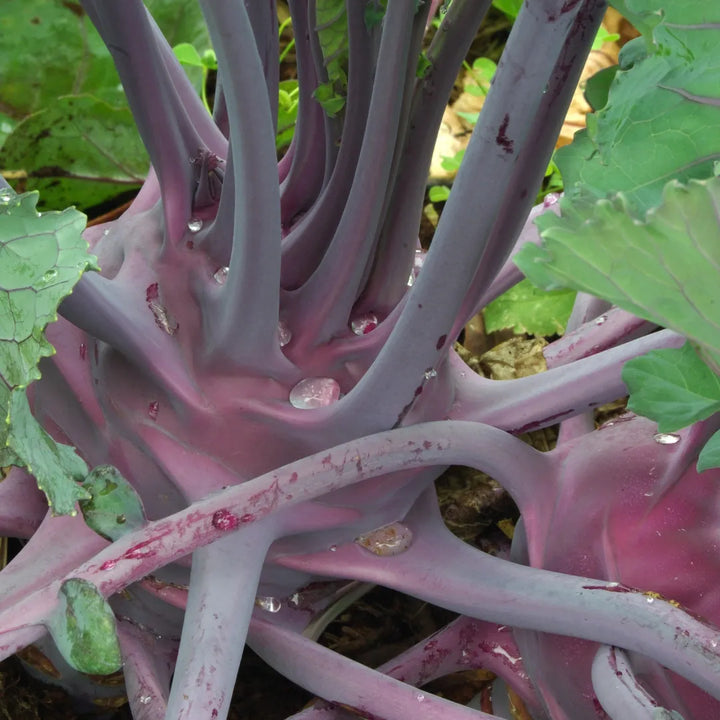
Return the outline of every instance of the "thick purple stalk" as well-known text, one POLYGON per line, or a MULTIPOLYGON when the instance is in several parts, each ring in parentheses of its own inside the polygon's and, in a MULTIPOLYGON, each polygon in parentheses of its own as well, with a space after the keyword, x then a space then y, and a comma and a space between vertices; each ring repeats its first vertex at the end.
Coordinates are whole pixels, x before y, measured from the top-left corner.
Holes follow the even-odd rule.
POLYGON ((242 162, 232 162, 233 183, 224 191, 233 194, 224 205, 227 214, 215 232, 230 234, 233 240, 227 279, 224 285, 208 286, 204 303, 205 351, 210 363, 230 363, 230 367, 260 370, 258 360, 264 369, 270 356, 278 363, 277 327, 279 308, 280 236, 280 210, 272 116, 268 95, 254 93, 257 78, 264 74, 250 22, 243 3, 234 1, 221 3, 201 2, 215 49, 233 71, 233 82, 224 86, 224 96, 229 118, 229 138, 233 157, 242 157, 242 162), (246 103, 244 99, 253 96, 253 103, 246 103), (229 216, 232 208, 232 224, 229 216))
MULTIPOLYGON (((354 413, 365 414, 373 407, 372 420, 386 427, 396 424, 426 372, 438 367, 446 351, 446 342, 453 340, 452 326, 459 333, 458 317, 473 282, 480 293, 485 283, 478 282, 477 269, 490 252, 494 259, 482 268, 488 283, 513 246, 553 148, 555 137, 547 133, 539 143, 537 113, 548 105, 541 89, 552 82, 559 85, 558 66, 562 63, 564 80, 579 74, 602 15, 604 3, 596 0, 574 4, 567 12, 560 0, 523 6, 506 46, 507 59, 501 62, 466 153, 467 162, 460 171, 438 227, 423 269, 408 295, 408 301, 390 337, 348 401, 354 413), (489 185, 477 191, 476 167, 481 167, 489 185), (518 163, 527 165, 528 174, 518 188, 518 163), (589 15, 586 27, 579 34, 576 21, 589 15), (570 43, 574 50, 568 59, 564 43, 570 43), (444 281, 451 276, 454 280, 450 286, 444 281), (508 214, 511 206, 515 215, 512 220, 508 214), (557 18, 549 25, 548 16, 557 18)), ((551 115, 559 117, 563 111, 555 107, 551 115)))

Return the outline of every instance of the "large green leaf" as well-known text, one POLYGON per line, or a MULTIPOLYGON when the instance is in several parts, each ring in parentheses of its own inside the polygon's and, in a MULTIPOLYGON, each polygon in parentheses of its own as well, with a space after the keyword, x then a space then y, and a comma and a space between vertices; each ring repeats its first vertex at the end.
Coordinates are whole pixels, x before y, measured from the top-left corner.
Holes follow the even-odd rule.
POLYGON ((61 209, 73 204, 87 209, 117 195, 122 191, 139 187, 147 173, 148 159, 129 109, 115 107, 88 95, 57 98, 51 105, 20 122, 13 130, 0 153, 0 164, 3 168, 27 173, 27 189, 40 191, 44 207, 61 209))
POLYGON ((623 191, 630 208, 639 213, 658 204, 665 184, 670 180, 706 179, 712 175, 714 162, 720 159, 720 86, 717 81, 720 71, 720 4, 703 0, 627 0, 615 4, 644 32, 644 38, 634 41, 635 57, 632 44, 621 54, 621 66, 632 63, 631 67, 617 73, 611 86, 607 106, 587 118, 587 129, 577 133, 572 144, 557 152, 557 162, 565 182, 566 193, 589 193, 596 197, 605 197, 614 192, 623 191))
POLYGON ((122 661, 117 635, 115 617, 107 601, 92 583, 78 578, 72 578, 65 581, 61 586, 58 605, 47 622, 48 629, 65 660, 75 669, 84 673, 104 675, 110 674, 120 669, 122 661))
POLYGON ((516 257, 516 263, 530 279, 547 289, 570 287, 601 297, 639 316, 684 334, 695 344, 704 360, 717 370, 720 366, 720 304, 718 292, 720 273, 720 178, 692 182, 685 186, 675 182, 669 183, 665 189, 660 207, 648 213, 644 222, 632 218, 628 211, 628 202, 624 195, 608 200, 593 201, 587 198, 561 202, 562 218, 548 212, 537 219, 544 240, 541 247, 527 245, 516 257))
POLYGON ((24 467, 34 474, 54 511, 63 514, 73 513, 75 501, 89 495, 78 483, 88 474, 85 464, 69 447, 55 443, 31 416, 24 388, 40 376, 38 365, 40 359, 55 352, 44 336, 45 326, 57 319, 57 307, 86 270, 97 268, 81 235, 86 218, 75 209, 41 214, 36 211, 37 192, 15 196, 11 191, 0 192, 0 380, 0 411, 4 422, 0 423, 0 464, 24 467))

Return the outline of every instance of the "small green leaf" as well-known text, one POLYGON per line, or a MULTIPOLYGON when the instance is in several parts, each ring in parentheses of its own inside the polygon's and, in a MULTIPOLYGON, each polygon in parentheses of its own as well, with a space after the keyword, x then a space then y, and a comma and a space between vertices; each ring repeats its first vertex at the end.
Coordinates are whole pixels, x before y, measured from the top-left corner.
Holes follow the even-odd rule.
POLYGON ((117 635, 115 617, 107 601, 92 583, 78 578, 72 578, 63 582, 59 594, 59 604, 47 622, 47 627, 64 659, 76 670, 87 674, 107 675, 119 670, 122 664, 122 659, 117 635))
POLYGON ((331 82, 318 85, 313 93, 313 97, 319 102, 329 117, 335 117, 336 114, 341 111, 345 104, 346 98, 336 93, 331 82))
POLYGON ((445 170, 449 172, 453 172, 458 170, 461 164, 464 157, 465 151, 464 149, 457 151, 454 156, 443 156, 441 163, 441 167, 445 170))
POLYGON ((720 467, 720 430, 714 433, 705 445, 699 454, 697 464, 697 469, 699 473, 709 469, 720 467))
POLYGON ((450 192, 450 188, 446 186, 442 185, 433 185, 428 190, 428 197, 431 203, 440 202, 445 202, 449 198, 450 192))
POLYGON ((523 0, 493 0, 492 5, 497 9, 505 13, 509 18, 514 20, 517 16, 522 5, 523 0))
POLYGON ((432 66, 432 63, 427 56, 425 52, 421 52, 418 58, 418 61, 416 69, 416 78, 423 78, 427 73, 432 66))
POLYGON ((542 291, 527 280, 523 280, 490 303, 483 311, 486 331, 491 332, 511 328, 517 334, 526 333, 539 336, 549 336, 563 333, 573 306, 576 293, 571 290, 542 291))
POLYGON ((654 420, 660 432, 674 432, 720 411, 720 380, 698 356, 689 342, 681 348, 656 350, 627 362, 623 368, 622 377, 630 393, 628 408, 634 412, 654 420))
POLYGON ((456 114, 464 119, 473 126, 477 123, 479 116, 479 112, 474 112, 456 111, 456 114))
POLYGON ((180 63, 194 67, 203 67, 205 66, 199 53, 193 45, 189 43, 181 43, 173 47, 173 52, 180 63))
POLYGON ((585 87, 584 94, 586 100, 594 112, 596 112, 601 109, 608 103, 609 91, 619 67, 615 65, 600 70, 588 79, 585 87))
POLYGON ((80 501, 79 505, 87 525, 103 537, 114 542, 128 532, 140 528, 145 524, 146 518, 140 497, 132 486, 115 467, 108 465, 94 467, 83 482, 83 486, 90 494, 90 499, 80 501))

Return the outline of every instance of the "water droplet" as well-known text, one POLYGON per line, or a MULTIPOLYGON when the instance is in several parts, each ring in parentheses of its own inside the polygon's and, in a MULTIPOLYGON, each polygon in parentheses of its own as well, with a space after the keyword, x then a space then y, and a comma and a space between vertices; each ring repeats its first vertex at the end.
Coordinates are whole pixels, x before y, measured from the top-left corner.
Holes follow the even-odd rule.
POLYGON ((417 702, 424 702, 425 700, 426 699, 424 694, 422 693, 418 693, 417 692, 416 697, 417 702))
POLYGON ((648 604, 652 604, 654 602, 655 598, 651 597, 648 597, 647 596, 646 601, 648 604))
POLYGON ((714 640, 712 640, 711 639, 710 644, 712 648, 717 648, 718 646, 718 641, 714 640))
POLYGON ((110 230, 109 229, 105 229, 103 232, 103 236, 108 236, 110 234, 110 230))
POLYGON ((351 329, 354 334, 361 336, 371 332, 378 326, 378 320, 375 314, 371 313, 365 313, 353 319, 350 324, 351 329))
POLYGON ((52 268, 44 273, 42 277, 42 282, 49 283, 57 277, 58 273, 57 269, 52 268))
POLYGON ((340 396, 340 387, 337 381, 331 378, 306 378, 297 383, 290 392, 289 396, 289 400, 292 405, 299 409, 313 409, 325 407, 337 401, 340 396))
POLYGON ((12 200, 15 195, 15 193, 12 189, 8 188, 2 188, 0 191, 0 203, 7 204, 12 200))
POLYGON ((646 497, 651 497, 655 494, 651 491, 647 492, 645 492, 644 495, 646 497))
POLYGON ((659 444, 666 445, 673 445, 678 443, 681 439, 679 435, 674 433, 658 433, 653 436, 654 441, 659 444))
POLYGON ((411 287, 413 285, 419 274, 425 259, 426 253, 423 249, 418 249, 415 251, 415 255, 412 269, 407 283, 408 287, 411 287))
POLYGON ((255 605, 268 612, 275 613, 279 612, 282 607, 281 601, 276 598, 269 596, 258 596, 255 600, 255 605))
POLYGON ((85 360, 87 356, 87 346, 84 342, 79 345, 79 356, 81 360, 85 360))
POLYGON ((615 581, 607 583, 607 586, 613 588, 619 587, 620 583, 615 581))
POLYGON ((355 540, 356 543, 378 556, 391 556, 400 554, 408 549, 412 543, 413 535, 411 530, 406 526, 399 522, 395 522, 372 531, 366 534, 358 536, 355 540))
POLYGON ((595 319, 595 325, 599 326, 600 325, 604 324, 607 319, 607 315, 602 315, 595 319))
POLYGON ((278 332, 280 347, 285 347, 291 341, 292 337, 292 333, 285 321, 280 320, 278 324, 278 332))
POLYGON ((560 199, 560 195, 556 193, 548 193, 543 200, 543 207, 546 208, 550 207, 558 203, 560 199))
POLYGON ((139 698, 139 702, 144 705, 145 705, 149 704, 152 700, 152 696, 148 695, 144 695, 139 698))
POLYGON ((229 266, 222 266, 214 273, 213 277, 216 282, 221 285, 225 284, 228 276, 229 270, 229 266))
POLYGON ((197 233, 202 229, 203 225, 203 220, 196 218, 192 218, 188 221, 187 226, 188 230, 192 233, 197 233))
POLYGON ((424 374, 425 380, 429 380, 434 378, 437 377, 437 372, 436 370, 431 368, 431 369, 426 370, 424 374))
POLYGON ((148 405, 148 416, 151 420, 156 421, 158 416, 159 410, 159 401, 151 401, 148 405))
POLYGON ((337 545, 332 545, 328 548, 330 552, 336 552, 337 550, 337 545))

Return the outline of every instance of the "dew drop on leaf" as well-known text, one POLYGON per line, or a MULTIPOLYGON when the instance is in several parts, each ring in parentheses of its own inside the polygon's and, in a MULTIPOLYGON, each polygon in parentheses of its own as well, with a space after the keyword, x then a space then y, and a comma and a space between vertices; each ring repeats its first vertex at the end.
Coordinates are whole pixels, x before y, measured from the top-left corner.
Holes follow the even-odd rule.
POLYGON ((299 409, 315 409, 328 406, 337 401, 340 396, 340 387, 337 381, 331 378, 306 378, 297 383, 291 390, 289 396, 289 400, 292 405, 299 409))
POLYGON ((391 556, 400 554, 408 549, 412 542, 413 536, 412 531, 402 523, 396 522, 381 527, 366 534, 358 536, 354 541, 360 546, 379 556, 391 556))
POLYGON ((425 370, 424 376, 426 380, 429 380, 434 378, 437 377, 437 371, 434 369, 430 369, 426 371, 425 370))
POLYGON ((145 705, 149 704, 152 700, 152 696, 148 695, 144 695, 139 698, 139 702, 144 705, 145 705))
POLYGON ((674 433, 658 433, 653 436, 654 441, 659 444, 664 445, 673 445, 678 443, 681 439, 679 435, 674 433))
POLYGON ((255 600, 255 605, 268 612, 275 613, 279 612, 282 607, 282 604, 280 600, 271 596, 258 596, 255 600))
POLYGON ((361 336, 369 333, 375 329, 378 324, 378 320, 375 314, 371 313, 365 313, 351 320, 350 326, 352 331, 355 335, 361 336))
POLYGON ((187 226, 188 230, 192 233, 197 233, 202 229, 203 225, 203 220, 196 218, 192 218, 188 221, 187 226))

